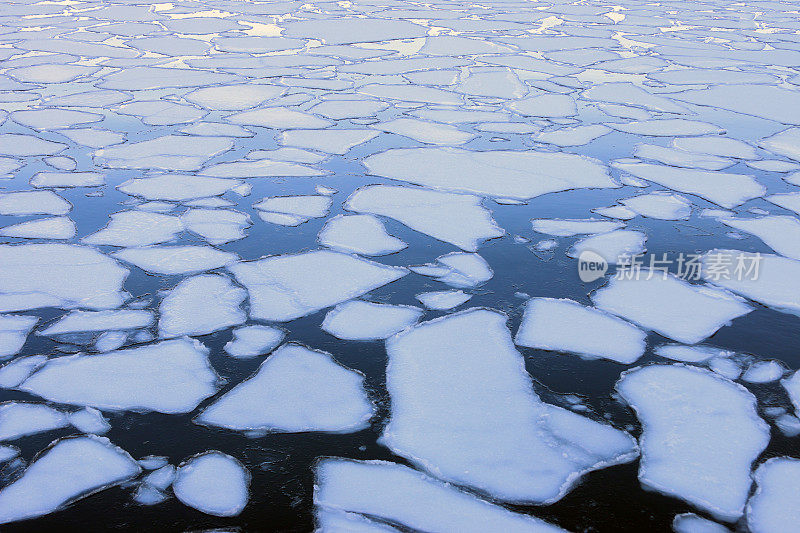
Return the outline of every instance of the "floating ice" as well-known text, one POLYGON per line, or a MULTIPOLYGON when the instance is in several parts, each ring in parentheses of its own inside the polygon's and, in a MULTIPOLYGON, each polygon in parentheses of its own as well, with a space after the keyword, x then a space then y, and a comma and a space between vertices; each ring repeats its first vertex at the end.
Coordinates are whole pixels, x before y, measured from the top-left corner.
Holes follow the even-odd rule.
POLYGON ((265 212, 260 216, 267 221, 284 225, 293 226, 306 222, 312 218, 318 218, 326 216, 332 204, 332 199, 324 195, 306 195, 304 196, 278 196, 265 198, 254 204, 255 209, 265 212), (264 218, 264 214, 272 215, 276 213, 279 217, 268 219, 264 218), (287 218, 280 217, 281 214, 287 218))
POLYGON ((64 128, 98 122, 103 119, 103 115, 99 114, 82 111, 49 108, 47 109, 25 110, 16 111, 10 115, 13 121, 36 130, 46 130, 64 128))
POLYGON ((180 218, 168 215, 132 210, 110 214, 110 222, 102 229, 82 239, 84 243, 94 245, 110 245, 124 247, 134 247, 145 246, 160 243, 174 239, 184 228, 180 218))
POLYGON ((577 109, 574 99, 568 95, 546 94, 514 101, 506 106, 509 109, 524 116, 549 117, 567 117, 577 115, 577 109))
POLYGON ((722 525, 692 513, 684 513, 675 516, 672 526, 674 533, 730 533, 729 529, 722 525))
POLYGON ((793 259, 800 259, 800 220, 793 216, 774 215, 751 219, 725 218, 719 219, 723 224, 754 235, 761 239, 767 245, 780 254, 793 259))
POLYGON ((159 309, 160 316, 158 325, 160 338, 188 335, 203 335, 244 323, 247 315, 239 307, 248 295, 244 289, 235 286, 225 275, 207 274, 184 279, 164 296, 159 309))
POLYGON ((625 364, 632 364, 644 353, 646 334, 628 322, 568 299, 532 298, 526 305, 524 315, 515 339, 517 345, 548 350, 572 352, 584 356, 610 359, 625 364), (574 324, 581 324, 588 334, 579 336, 574 329, 574 324))
POLYGON ((71 204, 58 195, 51 191, 20 191, 0 194, 0 215, 7 215, 20 216, 41 214, 50 215, 65 215, 71 210, 72 206, 71 204))
POLYGON ((595 159, 574 154, 527 151, 485 151, 475 152, 461 149, 440 147, 428 148, 392 149, 364 158, 363 163, 371 174, 434 188, 516 199, 528 199, 547 193, 579 188, 612 188, 620 186, 611 179, 604 165, 595 159))
POLYGON ((0 441, 14 440, 24 436, 49 431, 67 426, 68 424, 66 416, 62 413, 46 405, 24 402, 11 401, 0 404, 0 441))
POLYGON ((789 457, 777 457, 768 460, 759 467, 754 474, 757 488, 747 505, 747 524, 753 533, 779 533, 789 530, 800 521, 800 501, 797 490, 797 480, 800 473, 800 460, 789 457))
POLYGON ((0 523, 7 523, 35 517, 53 512, 75 500, 138 475, 141 469, 128 454, 104 438, 92 436, 60 439, 28 467, 20 478, 0 490, 0 523))
POLYGON ((735 521, 742 515, 751 485, 750 471, 752 463, 769 443, 769 428, 758 416, 754 396, 742 387, 703 369, 676 364, 641 367, 624 373, 617 385, 617 391, 635 410, 643 426, 640 444, 643 450, 638 477, 645 487, 683 499, 725 521, 735 521))
POLYGON ((707 346, 687 346, 675 344, 667 344, 656 347, 653 351, 657 355, 677 361, 697 363, 705 361, 714 357, 726 357, 732 353, 724 350, 707 346))
POLYGON ((534 141, 563 147, 580 146, 587 144, 611 132, 611 129, 603 125, 597 124, 593 124, 545 131, 533 136, 534 141))
POLYGON ((609 232, 597 234, 582 239, 577 242, 568 250, 567 256, 577 258, 585 251, 590 251, 600 255, 608 264, 616 264, 627 261, 633 256, 644 253, 646 237, 645 233, 629 230, 617 230, 609 232))
POLYGON ((375 216, 366 214, 362 215, 338 215, 328 220, 318 236, 318 240, 321 245, 334 249, 372 256, 391 254, 407 247, 405 242, 387 233, 383 223, 375 216))
POLYGON ((52 155, 60 152, 66 148, 66 144, 50 141, 33 136, 21 134, 7 133, 2 133, 0 136, 0 154, 5 155, 18 156, 52 155))
POLYGON ((706 137, 695 137, 677 138, 673 140, 673 146, 681 150, 726 158, 749 159, 755 159, 758 157, 754 147, 737 139, 728 138, 717 136, 710 136, 706 137))
POLYGON ((331 154, 345 154, 352 148, 368 141, 378 136, 378 132, 362 129, 308 130, 292 129, 281 134, 280 140, 283 145, 312 149, 331 154))
POLYGON ((350 340, 375 340, 384 339, 416 323, 424 312, 419 308, 410 306, 381 304, 360 300, 353 300, 340 304, 327 313, 322 324, 322 329, 341 339, 350 340))
POLYGON ((800 411, 800 372, 794 372, 792 375, 782 380, 781 384, 786 391, 795 408, 796 411, 800 411))
POLYGON ((426 144, 445 145, 458 145, 466 143, 477 136, 471 133, 465 132, 451 125, 437 123, 408 118, 399 118, 371 126, 382 131, 407 137, 426 144))
POLYGON ((27 378, 31 373, 42 365, 47 361, 47 357, 43 355, 32 355, 30 356, 18 357, 0 367, 0 388, 15 388, 27 378))
POLYGON ((780 311, 800 315, 800 265, 800 261, 769 254, 756 254, 742 251, 713 249, 703 256, 704 271, 703 275, 707 281, 780 311), (714 265, 728 265, 733 275, 727 277, 713 274, 714 265), (744 268, 740 270, 741 275, 734 275, 741 264, 744 268), (753 271, 749 270, 756 264, 758 268, 753 271))
POLYGON ((233 457, 218 451, 209 451, 191 458, 179 466, 172 487, 177 498, 183 503, 204 513, 216 516, 236 516, 243 510, 249 499, 250 474, 244 466, 233 457))
POLYGON ((742 299, 720 290, 707 286, 693 285, 672 275, 641 268, 639 275, 632 279, 614 276, 607 285, 592 294, 592 300, 597 307, 631 321, 647 329, 651 329, 664 336, 688 344, 694 344, 715 333, 718 329, 732 320, 753 311, 742 299))
MULTIPOLYGON (((553 533, 564 533, 560 529, 530 515, 518 514, 496 505, 400 464, 381 461, 358 461, 336 458, 324 458, 317 464, 314 503, 325 513, 336 510, 375 518, 395 524, 401 524, 404 529, 442 533, 448 531, 475 533, 492 530, 508 532, 553 533)), ((386 531, 383 529, 353 529, 350 521, 342 531, 386 531)))
POLYGON ((39 172, 31 178, 30 183, 33 187, 42 188, 89 187, 101 186, 105 184, 105 175, 95 172, 39 172))
POLYGON ((534 231, 554 236, 565 237, 581 234, 592 234, 603 233, 623 228, 625 225, 621 223, 594 219, 531 219, 532 225, 534 231))
POLYGON ((184 245, 180 246, 157 246, 138 248, 128 248, 113 253, 112 256, 132 264, 148 272, 171 275, 196 273, 228 266, 238 261, 238 257, 235 253, 225 252, 209 246, 184 245))
POLYGON ((184 201, 193 199, 217 196, 244 184, 241 180, 196 176, 170 174, 148 178, 138 178, 126 181, 116 188, 127 194, 144 198, 150 200, 184 201))
POLYGON ((646 217, 667 220, 683 220, 688 219, 691 213, 692 203, 682 196, 660 192, 656 192, 648 194, 636 196, 620 200, 624 206, 641 215, 646 217))
POLYGON ((275 129, 318 128, 325 128, 334 124, 327 120, 314 115, 290 109, 286 107, 271 107, 252 111, 248 111, 231 115, 225 119, 235 124, 266 127, 275 129))
POLYGON ((772 360, 766 361, 758 361, 751 364, 741 377, 742 380, 749 383, 767 383, 776 381, 782 377, 785 369, 780 362, 772 360))
POLYGON ((122 143, 125 139, 125 135, 121 133, 104 130, 86 128, 88 129, 77 129, 61 130, 58 132, 76 143, 93 148, 103 148, 112 145, 122 143))
POLYGON ((434 291, 417 294, 416 299, 420 301, 426 308, 436 310, 449 310, 462 304, 472 298, 472 295, 466 293, 460 290, 448 290, 446 291, 434 291))
POLYGON ((306 315, 321 309, 362 295, 374 289, 403 277, 407 272, 404 268, 388 266, 343 253, 324 250, 318 250, 300 254, 269 257, 255 261, 238 263, 229 267, 238 281, 249 290, 252 317, 268 320, 286 321, 306 315))
POLYGON ((678 149, 647 144, 642 144, 637 146, 634 154, 637 158, 654 160, 669 165, 681 167, 704 169, 705 170, 720 170, 731 166, 736 162, 732 160, 708 154, 697 154, 678 149))
POLYGON ((217 376, 208 362, 208 350, 200 343, 186 339, 176 339, 141 347, 121 350, 98 355, 75 355, 58 357, 49 361, 20 385, 19 389, 59 403, 88 406, 106 410, 131 410, 154 411, 171 414, 191 412, 202 400, 216 393, 217 376))
POLYGON ((233 340, 227 343, 224 347, 225 352, 232 357, 241 358, 248 358, 269 353, 283 341, 285 334, 284 330, 268 326, 254 325, 237 328, 233 330, 233 340))
POLYGON ((91 248, 62 244, 29 244, 25 245, 0 245, 0 296, 4 302, 3 308, 19 310, 48 306, 58 306, 68 308, 81 307, 93 309, 104 309, 118 307, 127 295, 120 290, 128 271, 113 260, 91 248))
POLYGON ((320 176, 325 174, 324 172, 304 165, 288 162, 264 159, 255 161, 238 161, 227 163, 221 163, 205 168, 201 173, 205 175, 227 178, 238 177, 267 177, 278 176, 282 177, 291 176, 295 177, 310 176, 320 176))
POLYGON ((758 117, 786 124, 800 124, 800 97, 795 90, 788 90, 777 86, 761 85, 721 85, 699 90, 690 90, 677 93, 673 97, 678 100, 758 117))
POLYGON ((634 106, 656 111, 661 111, 671 113, 684 113, 687 109, 668 98, 652 94, 643 88, 628 82, 614 82, 595 85, 581 94, 586 99, 634 106))
POLYGON ((619 131, 632 134, 650 136, 661 136, 665 137, 678 136, 694 136, 714 134, 723 134, 724 130, 715 125, 704 122, 684 119, 660 119, 656 120, 637 121, 626 123, 607 123, 606 125, 619 131))
POLYGON ((396 219, 410 228, 443 241, 451 243, 467 251, 475 251, 482 242, 489 239, 502 236, 504 232, 493 220, 489 211, 482 206, 479 198, 471 195, 453 194, 414 188, 378 185, 357 189, 345 202, 344 208, 351 211, 385 216, 396 219))
POLYGON ((170 171, 186 171, 197 170, 209 159, 232 148, 233 141, 225 137, 201 137, 185 135, 167 135, 139 142, 130 142, 117 146, 113 146, 99 149, 94 152, 95 161, 100 166, 106 166, 114 168, 155 169, 164 169, 170 171))
POLYGON ((224 209, 206 209, 197 208, 188 210, 179 218, 186 229, 201 236, 211 244, 218 245, 246 237, 244 229, 251 225, 249 216, 239 211, 224 209))
POLYGON ((97 337, 94 346, 95 350, 99 352, 107 352, 118 349, 124 345, 128 339, 128 333, 121 331, 105 331, 97 337))
POLYGON ((800 162, 800 128, 790 128, 763 140, 759 143, 762 147, 776 154, 785 156, 800 162))
POLYGON ((493 272, 487 262, 479 255, 475 253, 454 252, 436 258, 437 264, 422 265, 421 267, 412 267, 411 270, 422 275, 431 275, 439 281, 458 288, 477 287, 493 277, 493 272))
POLYGON ((43 335, 57 335, 76 332, 122 330, 145 328, 152 324, 154 317, 151 311, 143 310, 126 309, 122 310, 86 311, 78 310, 72 311, 37 334, 43 335))
POLYGON ((767 189, 751 176, 732 173, 713 172, 691 169, 683 169, 660 165, 641 163, 630 163, 616 162, 612 166, 638 177, 678 191, 696 195, 706 199, 722 207, 729 208, 737 207, 747 201, 764 195, 767 189))
POLYGON ((0 360, 17 354, 23 347, 30 331, 38 321, 38 317, 31 316, 9 315, 0 315, 0 360))
POLYGON ((636 455, 636 445, 629 435, 557 407, 542 403, 534 392, 521 355, 514 349, 504 315, 485 309, 472 309, 415 326, 387 340, 387 388, 391 397, 391 417, 379 441, 395 453, 432 472, 442 479, 475 488, 503 501, 548 503, 560 499, 584 472, 633 459, 636 455))
POLYGON ((364 389, 364 375, 338 364, 328 353, 312 350, 298 344, 287 344, 277 350, 262 363, 255 375, 233 388, 200 413, 195 420, 198 424, 216 426, 239 431, 252 430, 283 432, 304 432, 313 431, 336 432, 352 432, 366 428, 376 409, 369 400, 364 389))
POLYGON ((97 435, 101 435, 109 431, 112 428, 108 422, 98 410, 91 408, 84 408, 84 409, 71 413, 67 417, 70 424, 82 432, 97 435))

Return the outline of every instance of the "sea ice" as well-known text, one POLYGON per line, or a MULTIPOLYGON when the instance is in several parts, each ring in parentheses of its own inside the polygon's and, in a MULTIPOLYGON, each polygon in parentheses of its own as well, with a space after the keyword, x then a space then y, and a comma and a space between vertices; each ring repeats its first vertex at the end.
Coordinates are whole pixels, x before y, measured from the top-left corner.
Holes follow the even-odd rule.
POLYGON ((620 229, 626 226, 622 223, 593 219, 532 219, 531 222, 534 231, 554 236, 565 237, 581 234, 593 234, 604 233, 620 229))
POLYGON ((17 354, 25 344, 28 334, 38 321, 38 317, 32 316, 8 315, 0 315, 0 360, 17 354))
POLYGON ((353 432, 366 428, 375 410, 364 389, 364 375, 340 365, 330 354, 310 349, 297 344, 287 344, 278 349, 263 362, 255 374, 229 391, 201 412, 194 421, 199 424, 243 431, 297 432, 319 431, 328 432, 353 432))
POLYGON ((238 261, 238 256, 233 253, 221 251, 210 246, 194 245, 182 245, 178 246, 156 246, 136 248, 128 248, 114 252, 113 256, 151 273, 172 275, 196 273, 228 266, 238 261))
POLYGON ((640 443, 643 451, 638 476, 645 487, 683 499, 724 521, 735 521, 742 515, 751 485, 750 471, 752 463, 769 443, 769 427, 758 417, 755 397, 743 387, 703 369, 676 364, 644 366, 624 373, 616 388, 624 400, 634 408, 644 428, 640 443))
POLYGON ((390 254, 406 248, 407 244, 403 241, 387 233, 384 225, 377 217, 367 214, 360 215, 338 215, 328 220, 318 236, 318 241, 321 245, 338 250, 357 253, 362 255, 375 256, 390 254))
POLYGON ((683 196, 661 192, 656 192, 627 198, 620 200, 620 203, 642 216, 664 220, 684 220, 688 219, 691 213, 692 203, 683 196))
POLYGON ((338 305, 326 314, 322 324, 322 329, 338 338, 348 340, 375 340, 384 339, 416 323, 424 312, 416 307, 401 305, 392 305, 375 303, 361 300, 353 300, 338 305))
POLYGON ((447 290, 445 291, 434 291, 417 294, 416 299, 422 303, 426 308, 440 311, 452 309, 464 303, 473 297, 471 295, 459 290, 447 290))
POLYGON ((188 175, 169 174, 148 178, 137 178, 126 181, 117 187, 121 191, 127 194, 144 198, 148 200, 182 201, 208 197, 217 196, 244 184, 241 180, 188 175))
POLYGON ((46 405, 26 402, 11 401, 0 404, 0 441, 14 440, 25 436, 61 428, 68 425, 66 415, 46 405))
POLYGON ((249 499, 250 473, 237 459, 218 451, 212 450, 191 458, 179 466, 172 487, 176 497, 183 503, 204 513, 216 516, 236 516, 243 510, 249 499))
POLYGON ((191 335, 203 335, 244 323, 247 315, 239 308, 247 296, 247 291, 234 285, 227 276, 215 274, 205 274, 187 278, 183 280, 165 295, 159 308, 160 317, 158 322, 159 336, 163 338, 191 335))
POLYGON ((110 220, 106 226, 100 230, 83 238, 82 242, 92 245, 109 245, 123 247, 138 247, 161 243, 175 239, 178 234, 184 230, 184 225, 179 217, 136 210, 116 212, 109 216, 110 220))
POLYGON ((578 258, 585 251, 590 251, 600 255, 608 264, 626 263, 633 256, 644 253, 645 249, 646 236, 643 232, 628 230, 616 230, 610 232, 593 235, 577 241, 567 252, 568 257, 578 258))
POLYGON ((38 332, 39 335, 57 335, 77 332, 96 331, 122 330, 137 329, 149 327, 154 321, 153 312, 146 310, 123 309, 119 310, 87 311, 79 310, 72 311, 62 317, 57 321, 51 324, 45 329, 38 332))
POLYGON ((257 325, 239 327, 233 330, 233 340, 225 344, 224 349, 227 354, 233 357, 240 358, 248 358, 269 353, 282 342, 286 334, 283 330, 269 326, 257 325))
POLYGON ((61 197, 53 192, 49 191, 23 191, 4 193, 0 194, 0 215, 5 215, 20 216, 41 214, 50 215, 65 215, 71 210, 72 205, 61 197))

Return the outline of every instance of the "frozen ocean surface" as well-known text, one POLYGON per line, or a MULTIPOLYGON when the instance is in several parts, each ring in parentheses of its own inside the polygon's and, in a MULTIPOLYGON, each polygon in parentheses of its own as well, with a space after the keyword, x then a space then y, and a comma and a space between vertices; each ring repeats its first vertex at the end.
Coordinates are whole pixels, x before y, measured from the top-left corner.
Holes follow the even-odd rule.
POLYGON ((2 531, 476 532, 505 531, 786 533, 799 530, 800 416, 800 16, 794 1, 491 0, 486 2, 194 0, 155 3, 138 0, 7 0, 0 5, 0 522, 2 531))

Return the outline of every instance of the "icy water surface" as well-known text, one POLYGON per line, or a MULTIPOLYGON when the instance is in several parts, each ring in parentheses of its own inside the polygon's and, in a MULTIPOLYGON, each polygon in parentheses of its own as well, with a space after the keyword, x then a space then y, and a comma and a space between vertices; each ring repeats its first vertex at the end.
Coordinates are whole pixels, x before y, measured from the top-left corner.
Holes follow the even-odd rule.
POLYGON ((0 526, 3 531, 603 531, 795 531, 800 516, 798 317, 800 313, 800 12, 789 2, 622 2, 437 2, 69 2, 5 2, 0 10, 0 526), (580 278, 579 263, 603 267, 580 278))

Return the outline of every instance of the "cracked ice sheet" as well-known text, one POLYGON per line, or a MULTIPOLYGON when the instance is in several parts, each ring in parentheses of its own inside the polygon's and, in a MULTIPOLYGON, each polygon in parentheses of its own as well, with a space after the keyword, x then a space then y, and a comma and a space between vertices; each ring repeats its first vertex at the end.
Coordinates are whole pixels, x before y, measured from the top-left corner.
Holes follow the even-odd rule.
POLYGON ((590 307, 585 307, 574 301, 566 299, 532 298, 526 305, 522 321, 515 339, 517 345, 548 350, 571 352, 591 358, 605 358, 625 364, 632 364, 644 353, 646 334, 628 322, 590 307), (573 326, 578 323, 585 327, 586 335, 577 334, 573 326))
POLYGON ((268 257, 260 260, 239 263, 228 267, 239 283, 246 287, 250 296, 250 317, 268 320, 289 321, 350 299, 358 297, 372 290, 392 282, 406 275, 409 271, 400 267, 388 266, 343 253, 325 250, 317 250, 299 254, 268 257))
POLYGON ((644 179, 674 190, 698 196, 725 208, 734 208, 750 200, 763 196, 766 192, 766 188, 757 181, 753 176, 715 171, 714 172, 692 169, 686 169, 646 163, 632 163, 614 162, 611 166, 640 178, 644 179))
POLYGON ((670 274, 666 275, 662 272, 643 269, 634 279, 627 279, 616 276, 612 277, 607 285, 596 291, 591 297, 595 306, 674 340, 688 344, 695 344, 712 335, 729 322, 752 311, 751 307, 742 299, 727 292, 704 285, 692 285, 670 274))
POLYGON ((397 220, 410 228, 445 242, 453 244, 464 250, 474 252, 484 241, 504 235, 504 231, 498 226, 487 209, 482 206, 480 198, 472 195, 447 193, 418 188, 378 185, 372 185, 357 190, 344 202, 344 209, 354 212, 385 216, 397 220))
POLYGON ((683 499, 725 521, 735 521, 742 515, 751 485, 750 471, 752 463, 769 443, 769 426, 758 416, 755 397, 743 387, 706 370, 677 364, 647 366, 624 372, 616 387, 623 399, 633 407, 643 426, 643 433, 640 442, 642 449, 639 478, 645 487, 683 499))
POLYGON ((75 500, 134 477, 140 473, 141 468, 127 453, 102 437, 86 436, 74 438, 61 439, 41 455, 26 469, 21 477, 0 491, 0 523, 7 523, 48 514, 75 500))
POLYGON ((314 498, 319 520, 332 511, 343 511, 364 519, 359 525, 375 525, 369 529, 354 529, 352 518, 343 531, 362 531, 366 532, 395 531, 364 517, 371 517, 401 525, 410 530, 438 533, 457 531, 464 533, 480 533, 491 530, 512 533, 565 533, 562 529, 529 515, 515 513, 400 464, 382 461, 358 461, 340 458, 324 458, 316 465, 314 498))
POLYGON ((366 428, 375 410, 364 389, 364 376, 358 372, 342 366, 328 353, 309 349, 297 344, 288 344, 278 349, 261 364, 255 375, 236 386, 200 413, 194 421, 199 424, 243 431, 278 432, 303 432, 314 431, 348 433, 366 428))
POLYGON ((198 342, 186 338, 166 341, 141 347, 114 351, 98 355, 86 355, 80 354, 60 357, 50 360, 20 385, 19 389, 58 403, 86 406, 113 411, 131 410, 138 411, 154 411, 169 414, 187 413, 195 409, 201 401, 213 395, 217 389, 218 377, 208 362, 208 349, 198 342))
POLYGON ((0 295, 3 301, 3 308, 20 310, 54 306, 68 308, 108 309, 118 307, 129 294, 122 291, 122 284, 129 271, 112 259, 89 247, 63 244, 27 244, 23 245, 0 245, 0 295))
POLYGON ((415 326, 387 340, 387 386, 391 399, 391 417, 379 441, 394 452, 447 481, 471 487, 499 499, 512 502, 551 503, 563 497, 585 472, 632 460, 637 454, 635 442, 628 434, 555 406, 543 403, 535 393, 522 357, 514 348, 504 315, 487 309, 472 309, 415 326))
POLYGON ((434 188, 490 196, 526 200, 543 194, 581 188, 615 188, 620 186, 609 176, 607 169, 599 160, 574 154, 527 151, 496 151, 476 152, 452 148, 412 148, 408 149, 392 149, 367 157, 363 161, 370 174, 434 188))

